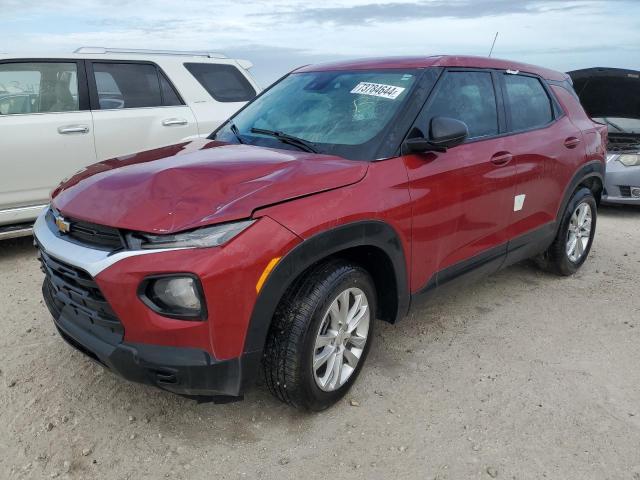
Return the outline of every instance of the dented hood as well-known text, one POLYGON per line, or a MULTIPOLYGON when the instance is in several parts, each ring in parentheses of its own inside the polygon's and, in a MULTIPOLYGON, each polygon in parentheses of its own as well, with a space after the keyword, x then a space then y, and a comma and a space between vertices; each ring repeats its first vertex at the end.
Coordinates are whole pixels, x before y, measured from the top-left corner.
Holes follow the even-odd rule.
POLYGON ((611 68, 590 68, 568 72, 573 81, 574 87, 586 112, 593 118, 608 117, 633 118, 640 119, 640 71, 611 68))
POLYGON ((250 217, 256 208, 356 183, 365 176, 368 163, 326 155, 245 145, 233 145, 207 140, 197 140, 94 164, 65 181, 52 194, 52 204, 66 216, 75 219, 124 229, 156 233, 171 233, 210 224, 226 222, 250 217))

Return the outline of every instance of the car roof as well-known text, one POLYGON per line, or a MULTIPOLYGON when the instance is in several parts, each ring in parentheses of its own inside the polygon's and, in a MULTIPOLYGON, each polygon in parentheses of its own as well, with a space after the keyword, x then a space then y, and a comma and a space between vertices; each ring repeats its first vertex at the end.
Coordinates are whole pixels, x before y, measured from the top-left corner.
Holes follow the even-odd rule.
POLYGON ((132 61, 151 61, 156 63, 182 61, 180 62, 204 63, 227 64, 234 64, 238 62, 238 59, 223 57, 225 58, 208 57, 204 55, 167 54, 125 53, 61 53, 47 54, 43 53, 23 54, 14 55, 9 53, 0 53, 0 61, 5 60, 78 60, 106 60, 111 61, 115 60, 132 61))
POLYGON ((295 72, 354 70, 399 69, 415 69, 433 67, 453 67, 482 68, 518 71, 537 75, 548 80, 562 81, 569 78, 567 74, 538 66, 507 60, 485 57, 449 55, 441 55, 437 56, 417 56, 395 57, 368 58, 312 65, 308 65, 295 70, 295 72))

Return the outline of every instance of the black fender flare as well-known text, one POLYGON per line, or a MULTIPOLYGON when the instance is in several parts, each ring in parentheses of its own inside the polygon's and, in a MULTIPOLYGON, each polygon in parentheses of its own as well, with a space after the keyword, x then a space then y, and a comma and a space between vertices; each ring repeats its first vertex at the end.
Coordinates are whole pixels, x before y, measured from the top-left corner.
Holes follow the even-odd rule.
POLYGON ((396 318, 400 318, 407 313, 410 299, 405 255, 400 238, 395 229, 385 222, 377 220, 365 220, 338 226, 314 235, 300 243, 284 256, 269 275, 255 302, 245 338, 244 352, 249 353, 263 350, 270 325, 277 306, 286 291, 297 277, 309 267, 330 256, 350 248, 362 246, 378 247, 390 258, 394 270, 397 289, 398 303, 396 318))
POLYGON ((568 185, 564 193, 560 207, 557 213, 556 224, 558 227, 559 225, 565 210, 573 194, 581 183, 591 178, 598 178, 604 189, 605 181, 605 165, 600 161, 596 160, 584 164, 574 175, 571 181, 568 185))

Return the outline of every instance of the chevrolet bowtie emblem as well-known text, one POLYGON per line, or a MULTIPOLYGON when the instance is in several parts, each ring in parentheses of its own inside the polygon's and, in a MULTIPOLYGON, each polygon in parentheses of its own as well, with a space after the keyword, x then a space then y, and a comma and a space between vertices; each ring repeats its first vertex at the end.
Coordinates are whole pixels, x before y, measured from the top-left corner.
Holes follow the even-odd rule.
POLYGON ((61 215, 55 217, 55 222, 58 229, 61 233, 68 233, 70 230, 71 226, 70 222, 66 221, 61 215))

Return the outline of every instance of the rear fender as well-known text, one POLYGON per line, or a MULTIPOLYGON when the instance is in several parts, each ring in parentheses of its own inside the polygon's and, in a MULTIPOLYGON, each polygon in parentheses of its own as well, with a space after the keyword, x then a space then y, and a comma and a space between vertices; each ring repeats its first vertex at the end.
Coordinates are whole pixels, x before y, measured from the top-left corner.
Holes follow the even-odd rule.
POLYGON ((603 162, 596 160, 583 165, 574 175, 564 192, 563 198, 557 213, 557 221, 556 223, 559 229, 561 219, 568 204, 573 194, 581 184, 588 185, 592 185, 594 180, 599 182, 600 187, 604 186, 605 174, 605 166, 603 162))

